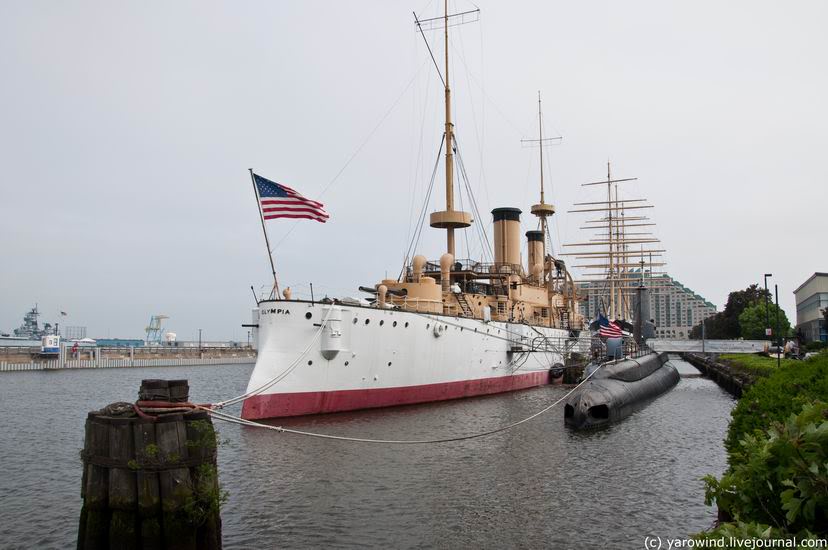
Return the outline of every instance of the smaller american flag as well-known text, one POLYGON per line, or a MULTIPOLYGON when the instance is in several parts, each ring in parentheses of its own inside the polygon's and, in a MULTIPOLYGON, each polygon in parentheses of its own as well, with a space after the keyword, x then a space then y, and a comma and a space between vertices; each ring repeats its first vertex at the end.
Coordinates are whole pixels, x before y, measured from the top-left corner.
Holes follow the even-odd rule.
POLYGON ((329 217, 322 203, 308 199, 289 187, 272 181, 255 174, 253 174, 258 193, 261 208, 264 219, 285 218, 293 218, 310 219, 325 223, 329 217))
POLYGON ((620 326, 613 321, 611 321, 599 313, 599 334, 601 337, 614 338, 618 338, 622 337, 622 332, 620 326))

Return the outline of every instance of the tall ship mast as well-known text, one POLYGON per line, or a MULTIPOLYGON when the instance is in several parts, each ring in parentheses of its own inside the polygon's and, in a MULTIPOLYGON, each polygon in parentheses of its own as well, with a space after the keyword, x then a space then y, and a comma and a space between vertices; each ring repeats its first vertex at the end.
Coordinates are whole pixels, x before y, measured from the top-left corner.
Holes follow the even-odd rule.
MULTIPOLYGON (((452 98, 449 76, 449 27, 479 16, 479 10, 449 15, 446 0, 442 17, 414 20, 425 40, 424 27, 443 30, 445 53, 442 71, 428 48, 443 85, 445 112, 443 139, 445 171, 445 208, 429 214, 429 227, 446 231, 446 251, 436 259, 415 252, 420 240, 417 229, 399 277, 359 287, 370 296, 370 300, 328 299, 321 302, 293 299, 288 288, 280 299, 261 300, 254 312, 253 325, 258 351, 257 362, 250 379, 241 415, 253 419, 313 414, 444 400, 523 389, 559 380, 567 357, 572 350, 583 352, 578 337, 583 326, 573 280, 562 260, 552 256, 545 243, 550 240, 547 220, 556 210, 545 202, 542 172, 540 186, 540 202, 531 207, 540 229, 526 232, 527 259, 522 258, 521 210, 511 205, 492 209, 493 246, 479 224, 482 219, 463 167, 452 117, 452 98), (456 234, 476 225, 489 260, 457 257, 456 234), (473 214, 455 208, 456 167, 463 180, 473 214)), ((539 97, 539 147, 544 144, 539 97)))
POLYGON ((600 313, 610 318, 630 321, 633 317, 633 295, 638 287, 659 288, 664 279, 661 269, 666 264, 659 260, 667 250, 660 248, 660 240, 654 236, 652 229, 655 225, 649 217, 640 211, 655 207, 643 198, 623 198, 619 190, 619 184, 638 180, 635 178, 625 178, 613 179, 610 162, 607 166, 607 179, 583 184, 584 187, 601 186, 606 188, 605 200, 575 203, 580 208, 569 210, 568 213, 588 213, 592 218, 585 221, 581 229, 592 233, 588 241, 564 244, 568 251, 563 255, 587 262, 573 265, 584 270, 576 282, 586 301, 598 307, 588 313, 588 317, 596 317, 600 313))

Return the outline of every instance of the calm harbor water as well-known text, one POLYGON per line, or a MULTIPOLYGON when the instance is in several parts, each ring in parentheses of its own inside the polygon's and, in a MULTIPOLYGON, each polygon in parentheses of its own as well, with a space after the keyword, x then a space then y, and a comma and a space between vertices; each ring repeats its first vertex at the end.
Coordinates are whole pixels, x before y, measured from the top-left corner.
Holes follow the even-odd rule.
MULTIPOLYGON (((230 497, 222 512, 225 548, 479 547, 490 548, 642 548, 645 535, 680 537, 708 528, 716 515, 703 502, 702 475, 722 473, 727 463, 722 443, 734 400, 705 378, 683 378, 677 387, 614 427, 591 433, 575 433, 565 429, 560 408, 518 428, 481 439, 433 446, 385 446, 326 441, 218 423, 223 443, 219 451, 221 480, 230 497)), ((74 546, 80 509, 81 449, 86 412, 115 401, 133 401, 142 378, 188 378, 193 401, 212 401, 242 393, 252 365, 7 373, 0 376, 0 458, 0 548, 66 548, 74 546)), ((516 393, 437 404, 293 420, 284 424, 318 432, 378 438, 426 438, 482 431, 529 415, 566 393, 564 387, 545 387, 516 393)))

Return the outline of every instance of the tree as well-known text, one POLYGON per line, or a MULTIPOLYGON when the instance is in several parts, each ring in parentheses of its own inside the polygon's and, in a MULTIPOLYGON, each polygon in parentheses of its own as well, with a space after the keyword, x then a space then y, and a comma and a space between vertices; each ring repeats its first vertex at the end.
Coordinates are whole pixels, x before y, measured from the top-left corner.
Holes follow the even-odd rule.
MULTIPOLYGON (((744 309, 739 318, 739 323, 741 331, 741 336, 746 339, 751 339, 756 340, 765 338, 766 318, 766 312, 765 305, 761 303, 757 303, 744 309)), ((769 304, 769 311, 770 323, 776 337, 781 336, 787 336, 790 334, 791 326, 784 311, 773 304, 769 304), (779 317, 779 334, 777 334, 776 323, 777 310, 779 317)))
MULTIPOLYGON (((766 300, 770 301, 770 292, 762 288, 759 288, 758 284, 752 284, 746 290, 730 292, 727 303, 723 312, 723 330, 727 338, 737 338, 742 336, 742 332, 740 322, 740 316, 747 308, 756 304, 762 304, 763 309, 766 300)), ((773 315, 769 319, 774 320, 773 315)), ((764 328, 761 333, 764 335, 764 328)))
MULTIPOLYGON (((770 299, 770 292, 753 284, 744 290, 730 292, 724 310, 708 318, 705 322, 705 337, 712 339, 734 339, 742 336, 742 332, 739 317, 747 307, 759 304, 764 308, 765 301, 770 299)), ((691 330, 690 339, 701 339, 701 323, 691 330)), ((761 333, 764 338, 764 325, 761 333)), ((774 319, 771 315, 772 327, 774 319)))

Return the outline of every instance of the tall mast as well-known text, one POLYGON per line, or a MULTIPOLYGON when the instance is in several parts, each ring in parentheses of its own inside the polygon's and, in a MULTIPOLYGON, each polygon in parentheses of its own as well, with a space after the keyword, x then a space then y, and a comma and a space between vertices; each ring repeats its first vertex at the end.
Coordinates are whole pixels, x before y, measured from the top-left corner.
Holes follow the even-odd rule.
POLYGON ((607 314, 612 318, 616 316, 616 309, 615 302, 616 298, 615 289, 615 276, 614 272, 615 266, 613 235, 614 235, 612 202, 612 184, 610 163, 608 160, 607 165, 607 195, 608 215, 609 269, 610 297, 610 308, 607 314))
POLYGON ((640 245, 642 258, 647 253, 650 257, 650 271, 647 275, 648 287, 663 280, 654 278, 653 267, 666 265, 662 263, 652 263, 653 252, 660 257, 663 249, 644 248, 644 244, 650 245, 661 242, 648 232, 642 232, 636 228, 655 225, 647 222, 648 217, 635 213, 631 216, 627 211, 654 208, 644 199, 620 199, 619 183, 633 181, 638 178, 613 179, 610 162, 607 162, 607 175, 605 180, 582 184, 584 186, 601 186, 607 188, 604 201, 573 203, 587 208, 572 209, 568 212, 599 213, 599 218, 586 220, 583 229, 597 231, 596 237, 586 242, 564 244, 563 247, 578 247, 576 251, 560 254, 564 256, 574 256, 579 260, 588 260, 584 264, 572 266, 589 269, 578 282, 584 284, 584 292, 595 297, 600 297, 602 306, 606 308, 607 315, 620 319, 629 318, 631 314, 631 301, 630 294, 644 275, 634 273, 634 268, 640 267, 640 263, 634 263, 634 255, 629 245, 640 245), (601 247, 600 251, 590 247, 601 247))
MULTIPOLYGON (((446 210, 434 212, 430 214, 430 226, 435 228, 446 229, 447 233, 447 253, 455 257, 455 229, 469 227, 473 221, 470 213, 454 210, 453 186, 454 172, 453 168, 455 143, 453 125, 451 118, 451 94, 449 80, 449 41, 448 36, 449 18, 458 17, 462 20, 463 16, 470 14, 477 14, 479 10, 449 15, 448 10, 448 0, 444 0, 444 14, 442 20, 444 31, 445 52, 444 57, 444 69, 445 129, 446 152, 445 157, 445 182, 446 210)), ((418 26, 422 23, 436 21, 432 20, 418 21, 418 26)))
MULTIPOLYGON (((543 147, 539 147, 540 175, 540 202, 543 203, 544 201, 544 192, 543 169, 543 154, 542 156, 543 147)), ((543 142, 542 123, 541 96, 541 93, 542 92, 538 91, 538 117, 539 139, 540 142, 543 142)), ((545 220, 543 222, 545 225, 545 220)))
MULTIPOLYGON (((454 208, 453 199, 453 126, 451 120, 451 99, 449 67, 448 6, 448 0, 444 0, 444 31, 445 53, 445 80, 444 84, 445 104, 445 137, 446 144, 445 167, 446 191, 446 212, 453 212, 454 208)), ((455 255, 455 240, 454 227, 447 227, 447 253, 455 255)))
MULTIPOLYGON (((533 144, 537 143, 539 150, 540 172, 540 203, 536 204, 531 207, 531 213, 539 218, 544 244, 544 257, 547 253, 546 244, 548 240, 551 249, 551 240, 548 230, 547 217, 551 216, 555 213, 555 209, 553 205, 545 203, 543 161, 543 148, 555 141, 560 141, 562 137, 548 138, 543 138, 542 113, 541 92, 538 90, 538 139, 526 140, 521 141, 525 144, 533 144)), ((542 280, 546 272, 542 272, 541 276, 542 280)))

